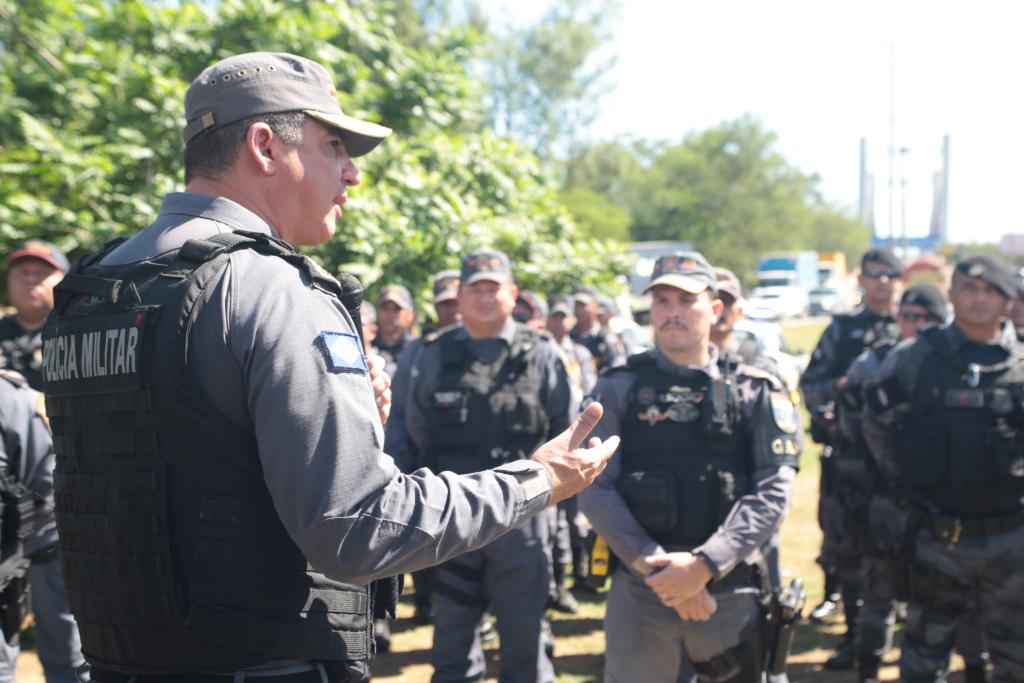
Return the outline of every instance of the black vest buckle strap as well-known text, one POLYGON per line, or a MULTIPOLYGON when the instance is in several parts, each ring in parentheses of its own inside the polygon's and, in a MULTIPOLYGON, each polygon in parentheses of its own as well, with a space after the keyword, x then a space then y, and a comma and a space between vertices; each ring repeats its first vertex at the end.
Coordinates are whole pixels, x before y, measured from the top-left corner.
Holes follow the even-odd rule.
POLYGON ((952 546, 958 544, 961 539, 993 536, 1014 531, 1024 525, 1024 511, 996 517, 975 519, 969 518, 964 519, 945 515, 937 515, 929 518, 926 524, 937 538, 952 546))

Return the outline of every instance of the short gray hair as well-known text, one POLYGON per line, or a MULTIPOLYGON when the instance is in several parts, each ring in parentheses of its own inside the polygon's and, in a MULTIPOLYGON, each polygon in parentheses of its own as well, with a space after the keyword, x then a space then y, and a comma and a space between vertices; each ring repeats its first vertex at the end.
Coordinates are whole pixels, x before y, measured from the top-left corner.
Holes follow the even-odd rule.
POLYGON ((251 125, 258 122, 266 123, 271 129, 286 145, 297 145, 302 144, 306 114, 300 110, 280 113, 260 114, 217 128, 201 133, 186 143, 184 155, 185 177, 186 184, 196 177, 218 180, 234 163, 251 125))

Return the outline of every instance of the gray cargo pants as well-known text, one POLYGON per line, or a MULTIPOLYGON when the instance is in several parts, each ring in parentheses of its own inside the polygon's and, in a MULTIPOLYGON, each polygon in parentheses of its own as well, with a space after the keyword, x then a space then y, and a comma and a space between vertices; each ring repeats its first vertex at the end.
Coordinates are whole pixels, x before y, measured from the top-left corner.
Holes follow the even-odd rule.
POLYGON ((548 600, 551 566, 549 539, 550 516, 540 514, 483 548, 460 556, 436 568, 434 600, 434 636, 430 662, 435 669, 432 679, 433 683, 444 683, 483 680, 486 668, 479 637, 479 626, 485 609, 494 615, 500 639, 500 661, 499 682, 504 683, 550 683, 554 678, 553 665, 544 652, 541 635, 541 624, 548 600))
POLYGON ((915 570, 912 576, 912 599, 909 604, 907 626, 900 659, 901 679, 908 683, 945 681, 949 671, 950 654, 965 616, 976 607, 988 641, 993 683, 1024 682, 1024 526, 1011 532, 985 537, 966 537, 953 546, 939 539, 928 529, 919 530, 916 539, 915 570))

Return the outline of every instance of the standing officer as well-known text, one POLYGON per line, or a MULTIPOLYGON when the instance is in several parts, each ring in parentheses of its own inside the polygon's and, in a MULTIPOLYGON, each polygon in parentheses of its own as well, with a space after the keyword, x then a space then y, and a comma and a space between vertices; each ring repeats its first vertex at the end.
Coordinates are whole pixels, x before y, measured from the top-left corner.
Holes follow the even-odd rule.
POLYGON ((433 279, 433 304, 437 318, 436 330, 461 323, 461 316, 458 303, 459 275, 459 270, 451 269, 438 272, 433 279))
MULTIPOLYGON (((415 366, 410 370, 410 385, 405 398, 405 436, 414 443, 423 463, 436 472, 468 473, 506 463, 514 463, 530 454, 551 433, 567 425, 572 407, 567 375, 555 345, 547 335, 512 320, 517 294, 508 259, 502 252, 483 250, 468 255, 462 262, 459 302, 464 324, 425 340, 415 366)), ((433 665, 435 682, 475 680, 485 675, 485 661, 479 641, 479 626, 485 607, 495 616, 500 637, 501 681, 552 681, 554 672, 542 644, 542 623, 550 585, 549 520, 540 515, 485 547, 439 566, 435 572, 433 665)))
POLYGON ((387 379, 368 368, 349 311, 358 305, 351 291, 289 245, 322 244, 333 236, 349 187, 360 181, 352 158, 367 153, 389 133, 388 129, 343 115, 326 69, 297 55, 260 52, 228 57, 205 70, 186 91, 186 192, 168 194, 156 221, 133 237, 80 261, 58 288, 54 314, 44 331, 44 376, 57 456, 58 525, 69 598, 81 626, 83 649, 100 683, 223 683, 250 675, 265 683, 365 681, 372 649, 371 614, 395 604, 395 585, 383 578, 435 564, 487 543, 528 521, 549 504, 574 494, 598 473, 615 443, 577 447, 601 411, 588 408, 575 428, 538 449, 532 460, 505 463, 473 475, 400 474, 382 450, 387 379))
POLYGON ((819 520, 823 533, 822 547, 817 561, 825 573, 825 598, 810 614, 813 619, 822 620, 834 610, 841 589, 847 630, 838 648, 825 665, 831 669, 848 669, 853 667, 855 659, 854 641, 859 599, 859 555, 842 555, 844 528, 843 505, 838 497, 840 484, 836 465, 841 446, 835 417, 838 393, 846 381, 845 374, 852 361, 863 352, 867 343, 894 321, 892 315, 900 290, 902 264, 888 248, 873 248, 862 256, 858 282, 863 291, 863 308, 850 314, 836 316, 824 332, 799 382, 811 415, 812 439, 823 444, 819 498, 819 520), (841 573, 848 574, 849 585, 841 585, 841 573))
POLYGON ((666 255, 657 260, 647 291, 652 291, 651 320, 657 348, 632 357, 625 367, 604 371, 592 395, 608 407, 597 428, 602 434, 622 436, 621 449, 595 484, 579 498, 582 509, 619 560, 607 603, 605 682, 676 682, 684 652, 691 659, 701 681, 748 683, 762 680, 764 662, 759 599, 753 563, 786 514, 803 441, 797 411, 777 379, 752 367, 722 361, 709 339, 711 324, 721 313, 714 272, 701 254, 692 252, 666 255))
POLYGON ((864 389, 876 381, 884 359, 900 340, 914 338, 923 328, 944 324, 947 314, 945 296, 932 284, 918 284, 906 289, 901 296, 896 318, 899 330, 899 337, 886 336, 878 339, 849 366, 847 381, 840 394, 839 426, 846 445, 844 463, 844 486, 862 503, 856 511, 854 523, 859 529, 857 550, 862 554, 862 605, 855 638, 859 680, 863 682, 877 681, 882 658, 891 647, 896 604, 889 569, 890 554, 884 548, 885 534, 873 529, 871 510, 875 511, 874 517, 882 517, 897 504, 903 493, 891 480, 883 476, 864 441, 862 415, 864 389))
POLYGON ((581 344, 590 351, 596 362, 599 370, 624 364, 626 358, 625 351, 617 335, 608 328, 602 327, 598 318, 598 301, 596 292, 591 287, 579 287, 574 290, 573 295, 576 324, 571 333, 572 340, 581 344))
POLYGON ((948 295, 955 314, 951 325, 928 329, 894 349, 884 360, 876 385, 866 391, 865 437, 884 474, 909 490, 913 521, 907 530, 913 548, 909 565, 909 607, 900 663, 902 681, 944 681, 948 675, 950 654, 963 618, 977 611, 989 643, 993 682, 1024 681, 1024 479, 1024 353, 1009 322, 1004 320, 1017 289, 1013 273, 999 257, 983 255, 967 257, 956 265, 948 295))
POLYGON ((399 358, 413 339, 412 330, 415 320, 415 311, 411 294, 406 287, 396 284, 384 286, 377 301, 377 335, 373 344, 373 352, 385 358, 385 372, 390 376, 394 376, 399 358))
POLYGON ((48 683, 72 683, 89 680, 74 620, 68 610, 63 580, 55 556, 57 533, 54 517, 53 454, 52 441, 43 410, 43 398, 16 372, 0 369, 0 515, 2 519, 2 561, 0 568, 0 682, 13 683, 19 651, 19 630, 24 616, 26 577, 31 582, 32 598, 37 616, 36 631, 38 653, 48 683))
POLYGON ((41 389, 41 331, 53 306, 53 290, 70 267, 65 255, 51 243, 38 240, 28 240, 17 245, 7 258, 8 271, 7 292, 15 313, 0 318, 0 367, 20 372, 37 391, 41 389))
MULTIPOLYGON (((68 259, 54 244, 40 240, 28 240, 17 245, 8 257, 8 295, 16 313, 0 318, 0 366, 20 373, 32 388, 38 391, 42 389, 42 329, 53 306, 54 288, 62 279, 69 268, 68 259)), ((31 605, 36 625, 38 654, 49 682, 76 681, 74 668, 83 662, 79 633, 68 604, 54 542, 41 547, 33 554, 27 576, 31 587, 31 605)))

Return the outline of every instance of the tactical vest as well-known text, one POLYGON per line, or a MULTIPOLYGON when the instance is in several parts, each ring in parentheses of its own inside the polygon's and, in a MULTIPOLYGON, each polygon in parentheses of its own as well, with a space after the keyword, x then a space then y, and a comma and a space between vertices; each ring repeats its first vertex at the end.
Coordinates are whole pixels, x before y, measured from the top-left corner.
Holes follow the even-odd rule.
POLYGON ((716 530, 739 498, 752 490, 749 444, 740 424, 739 398, 734 377, 735 364, 722 362, 722 377, 712 381, 701 371, 675 375, 658 368, 654 357, 645 352, 631 357, 622 371, 632 372, 636 377, 621 428, 621 475, 617 488, 634 516, 654 540, 669 550, 689 550, 705 542, 716 530))
POLYGON ((428 451, 428 464, 434 470, 465 474, 492 468, 511 461, 528 458, 547 438, 550 420, 542 404, 540 367, 536 360, 541 336, 529 327, 517 323, 512 344, 493 362, 480 361, 467 349, 468 339, 459 339, 461 328, 452 328, 427 343, 440 346, 441 368, 439 380, 430 397, 429 419, 433 434, 428 451))
POLYGON ((918 336, 936 352, 926 370, 918 373, 918 384, 911 397, 911 409, 900 435, 899 451, 908 483, 944 508, 947 502, 956 510, 960 501, 970 500, 978 514, 995 516, 1019 511, 1024 493, 1024 354, 1018 349, 1003 362, 987 367, 965 363, 957 357, 940 328, 929 328, 918 336))
MULTIPOLYGON (((15 449, 6 447, 6 462, 0 463, 0 591, 5 590, 15 580, 23 577, 30 561, 24 556, 24 542, 33 531, 37 497, 19 480, 23 454, 15 449)), ((5 381, 20 389, 27 382, 4 371, 0 373, 0 381, 5 381)), ((4 420, 4 416, 0 414, 0 437, 7 443, 6 435, 8 427, 4 420)), ((3 594, 4 607, 11 607, 18 596, 3 594)), ((12 633, 5 628, 4 633, 9 637, 12 633)))
POLYGON ((57 288, 55 313, 44 332, 44 378, 57 458, 55 488, 61 557, 69 602, 80 626, 84 651, 95 666, 120 672, 232 671, 270 660, 365 660, 370 653, 370 602, 368 588, 335 582, 312 568, 285 530, 265 485, 254 432, 233 426, 196 387, 187 365, 189 330, 199 312, 206 288, 214 283, 232 251, 249 248, 305 271, 316 288, 338 295, 337 281, 286 245, 265 235, 237 232, 189 241, 177 252, 122 266, 101 267, 102 255, 83 257, 57 288))
POLYGON ((839 327, 839 342, 836 355, 837 366, 845 373, 856 358, 867 348, 885 339, 898 337, 898 329, 891 329, 892 318, 888 316, 880 317, 865 310, 855 314, 835 316, 834 321, 839 327))

